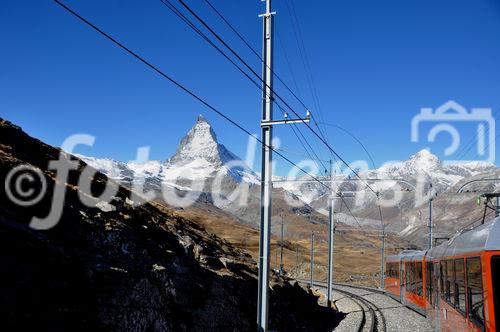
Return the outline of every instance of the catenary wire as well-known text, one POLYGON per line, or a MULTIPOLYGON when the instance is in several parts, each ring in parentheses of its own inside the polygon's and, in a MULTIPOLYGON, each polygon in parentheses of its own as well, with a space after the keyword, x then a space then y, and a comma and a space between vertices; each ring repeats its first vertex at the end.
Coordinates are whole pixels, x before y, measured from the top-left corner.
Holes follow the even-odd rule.
POLYGON ((257 137, 238 123, 222 112, 217 109, 192 91, 168 75, 136 53, 89 21, 85 18, 60 1, 58 0, 52 0, 57 4, 103 36, 147 66, 158 74, 166 79, 192 97, 217 114, 249 136, 255 139, 260 143, 275 152, 275 153, 293 166, 297 168, 301 171, 306 174, 319 183, 329 189, 330 187, 311 174, 306 171, 271 146, 266 145, 257 137))

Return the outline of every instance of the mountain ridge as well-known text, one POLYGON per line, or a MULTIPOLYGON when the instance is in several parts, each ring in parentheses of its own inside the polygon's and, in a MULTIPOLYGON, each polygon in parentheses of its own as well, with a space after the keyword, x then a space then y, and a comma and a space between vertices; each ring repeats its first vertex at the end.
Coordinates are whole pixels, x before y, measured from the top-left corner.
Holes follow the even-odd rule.
MULTIPOLYGON (((247 207, 242 207, 233 202, 217 203, 212 201, 208 195, 208 200, 246 223, 256 226, 259 197, 259 190, 252 187, 261 185, 258 175, 222 144, 218 142, 216 134, 212 127, 201 114, 193 126, 181 140, 174 155, 164 161, 148 161, 144 163, 131 162, 125 163, 112 160, 80 156, 86 162, 123 184, 131 187, 133 178, 143 181, 150 187, 158 191, 164 185, 186 192, 192 189, 191 181, 202 180, 208 182, 202 192, 210 193, 210 185, 217 174, 222 175, 224 188, 230 191, 241 183, 251 184, 250 196, 247 207), (238 167, 226 168, 225 165, 235 161, 238 167)), ((421 194, 425 196, 431 183, 435 192, 440 194, 445 192, 464 179, 493 172, 498 169, 495 165, 485 162, 463 162, 445 163, 427 149, 423 149, 410 156, 407 160, 389 162, 373 170, 368 170, 359 173, 362 177, 378 179, 402 179, 420 187, 421 194)), ((312 208, 323 215, 327 215, 329 189, 316 182, 278 181, 273 184, 276 192, 275 199, 282 200, 288 195, 308 210, 312 208)), ((402 193, 404 199, 398 206, 383 208, 384 218, 394 231, 408 230, 412 223, 406 216, 418 203, 411 195, 413 191, 412 186, 394 181, 378 181, 370 184, 384 198, 394 191, 403 190, 411 191, 402 193)), ((358 222, 378 228, 380 223, 375 217, 376 196, 367 194, 359 198, 356 205, 352 199, 347 201, 351 210, 358 218, 358 222)), ((340 191, 364 191, 363 184, 350 181, 343 181, 339 186, 340 191)), ((354 226, 354 220, 343 211, 338 214, 338 220, 354 226)), ((348 176, 342 174, 335 177, 339 180, 347 180, 348 176)), ((295 213, 295 207, 289 207, 290 213, 295 213)), ((286 177, 275 176, 275 180, 282 180, 286 177)), ((330 178, 319 177, 327 182, 330 178)))

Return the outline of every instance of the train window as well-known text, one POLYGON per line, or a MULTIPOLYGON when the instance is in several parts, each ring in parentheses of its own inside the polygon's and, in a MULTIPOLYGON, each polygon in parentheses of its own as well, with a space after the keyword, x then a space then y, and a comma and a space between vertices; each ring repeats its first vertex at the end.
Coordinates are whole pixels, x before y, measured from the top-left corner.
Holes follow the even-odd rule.
POLYGON ((433 307, 436 308, 438 300, 439 293, 439 289, 438 284, 440 279, 438 279, 440 275, 440 267, 439 263, 435 262, 433 266, 433 307))
POLYGON ((454 306, 456 304, 455 301, 455 291, 454 264, 453 260, 447 260, 447 269, 446 290, 447 292, 446 299, 450 304, 454 306))
POLYGON ((498 281, 500 277, 500 256, 493 256, 491 262, 493 286, 493 298, 494 302, 495 320, 497 323, 497 327, 500 321, 500 285, 498 281))
POLYGON ((413 264, 411 263, 408 264, 409 283, 409 287, 408 287, 410 292, 414 292, 414 273, 413 264))
POLYGON ((406 276, 406 289, 407 291, 411 291, 411 264, 405 264, 406 276))
POLYGON ((465 291, 466 293, 465 286, 465 274, 464 259, 456 259, 455 262, 455 304, 457 309, 465 316, 466 310, 466 301, 465 303, 466 298, 465 291))
POLYGON ((387 276, 393 278, 399 278, 399 268, 397 263, 388 263, 387 266, 387 276))
POLYGON ((410 264, 405 264, 405 269, 406 283, 405 287, 406 291, 410 291, 411 284, 410 271, 410 264))
POLYGON ((417 262, 415 265, 415 271, 416 283, 416 287, 415 291, 417 295, 422 296, 423 296, 423 275, 422 264, 421 262, 417 262))
POLYGON ((410 291, 411 291, 412 277, 412 273, 411 264, 406 264, 407 282, 407 290, 410 291))
POLYGON ((408 266, 409 283, 408 288, 410 292, 413 292, 413 264, 410 263, 406 266, 408 266))
POLYGON ((426 292, 428 303, 432 305, 433 301, 433 289, 433 265, 431 262, 427 262, 426 265, 426 292))
POLYGON ((412 263, 411 266, 411 276, 412 284, 411 289, 412 293, 416 293, 417 283, 416 268, 414 263, 412 263))
POLYGON ((467 258, 466 263, 467 284, 468 302, 468 313, 469 319, 478 325, 482 327, 484 326, 484 305, 483 292, 482 279, 481 262, 479 257, 474 257, 472 258, 467 258))

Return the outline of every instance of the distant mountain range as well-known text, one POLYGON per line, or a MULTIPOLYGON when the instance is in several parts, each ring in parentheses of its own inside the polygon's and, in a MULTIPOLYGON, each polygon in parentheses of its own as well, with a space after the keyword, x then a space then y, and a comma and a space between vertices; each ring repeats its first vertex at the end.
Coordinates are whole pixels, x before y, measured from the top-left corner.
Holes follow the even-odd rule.
MULTIPOLYGON (((131 187, 133 179, 144 182, 145 188, 160 191, 162 185, 186 192, 193 190, 193 183, 202 179, 205 183, 203 189, 196 189, 202 192, 201 198, 205 203, 214 205, 230 213, 243 222, 254 226, 258 225, 260 180, 258 174, 244 164, 242 160, 219 142, 213 128, 201 114, 194 125, 180 142, 174 155, 165 161, 130 162, 126 163, 108 159, 100 159, 79 155, 85 162, 126 186, 131 187), (210 187, 218 173, 222 180, 223 191, 229 192, 242 182, 249 185, 250 198, 246 207, 228 200, 214 201, 210 194, 210 187), (237 163, 237 167, 226 168, 226 163, 237 163)), ((415 185, 419 179, 422 185, 422 195, 426 196, 431 182, 435 193, 442 195, 459 182, 466 179, 496 172, 498 167, 490 163, 484 162, 455 163, 451 164, 444 163, 428 150, 421 150, 405 161, 390 162, 374 170, 369 170, 360 174, 363 178, 374 179, 403 179, 415 185)), ((274 190, 275 203, 280 207, 280 211, 309 218, 314 211, 326 215, 329 193, 327 188, 316 182, 285 182, 283 177, 275 177, 274 190), (285 198, 295 201, 294 207, 286 207, 285 198)), ((411 233, 413 227, 417 227, 414 221, 415 201, 412 187, 402 183, 388 181, 370 183, 371 188, 380 193, 380 198, 386 198, 396 191, 403 191, 400 203, 395 206, 382 208, 384 222, 389 229, 398 232, 411 233)), ((338 175, 335 180, 345 181, 338 186, 340 191, 365 191, 357 197, 357 205, 354 199, 344 198, 345 202, 357 218, 356 220, 346 213, 346 208, 338 205, 337 219, 341 222, 353 225, 360 223, 377 228, 380 224, 375 195, 369 193, 362 183, 350 181, 347 175, 338 175)), ((301 180, 308 180, 305 175, 301 180)))

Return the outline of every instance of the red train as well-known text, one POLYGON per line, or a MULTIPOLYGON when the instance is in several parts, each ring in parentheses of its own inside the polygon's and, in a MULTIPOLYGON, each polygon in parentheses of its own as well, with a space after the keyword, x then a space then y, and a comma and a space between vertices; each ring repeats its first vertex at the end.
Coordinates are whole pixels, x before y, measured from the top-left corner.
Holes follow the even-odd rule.
POLYGON ((397 255, 389 256, 386 260, 386 270, 385 287, 386 293, 406 305, 426 316, 434 327, 442 331, 496 331, 496 327, 500 325, 500 217, 493 221, 461 232, 447 242, 427 251, 405 251, 397 255))

